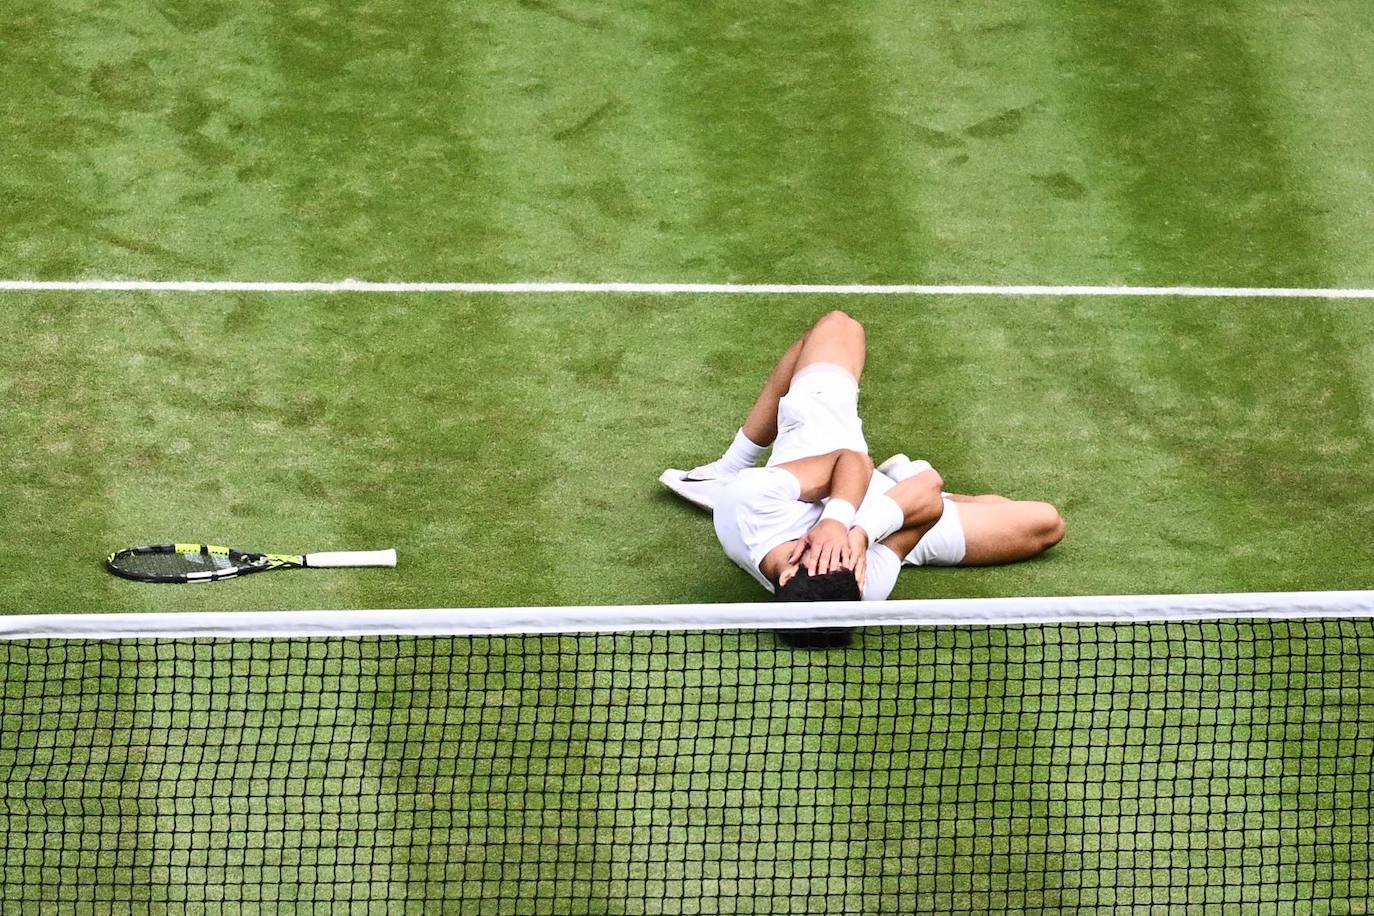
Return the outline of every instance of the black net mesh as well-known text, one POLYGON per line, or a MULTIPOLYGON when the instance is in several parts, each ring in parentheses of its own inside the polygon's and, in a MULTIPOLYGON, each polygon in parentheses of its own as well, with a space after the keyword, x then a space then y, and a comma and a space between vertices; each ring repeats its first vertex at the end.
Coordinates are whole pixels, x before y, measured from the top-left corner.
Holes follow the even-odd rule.
POLYGON ((0 900, 17 911, 97 913, 143 910, 542 914, 1362 912, 1370 905, 1371 774, 1374 769, 1374 627, 1369 620, 874 629, 862 632, 850 650, 790 651, 766 633, 727 632, 557 636, 223 640, 23 641, 0 643, 4 676, 0 744, 0 900))

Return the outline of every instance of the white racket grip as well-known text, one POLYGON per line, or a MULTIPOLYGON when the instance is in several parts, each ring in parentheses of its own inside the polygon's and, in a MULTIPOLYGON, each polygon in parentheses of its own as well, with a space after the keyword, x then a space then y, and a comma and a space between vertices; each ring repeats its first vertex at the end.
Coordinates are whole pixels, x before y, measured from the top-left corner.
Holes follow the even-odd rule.
POLYGON ((370 551, 339 551, 310 553, 304 556, 305 566, 311 567, 396 567, 397 557, 395 549, 391 549, 370 551))

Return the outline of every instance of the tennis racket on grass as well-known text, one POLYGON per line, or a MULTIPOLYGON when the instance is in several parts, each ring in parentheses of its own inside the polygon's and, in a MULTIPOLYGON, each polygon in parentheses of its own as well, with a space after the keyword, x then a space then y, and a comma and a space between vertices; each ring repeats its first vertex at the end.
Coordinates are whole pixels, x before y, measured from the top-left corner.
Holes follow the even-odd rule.
POLYGON ((320 552, 300 555, 264 554, 205 544, 164 544, 126 548, 111 554, 107 560, 107 567, 112 573, 130 580, 165 583, 200 583, 232 578, 242 575, 284 568, 363 567, 395 567, 396 550, 320 552))

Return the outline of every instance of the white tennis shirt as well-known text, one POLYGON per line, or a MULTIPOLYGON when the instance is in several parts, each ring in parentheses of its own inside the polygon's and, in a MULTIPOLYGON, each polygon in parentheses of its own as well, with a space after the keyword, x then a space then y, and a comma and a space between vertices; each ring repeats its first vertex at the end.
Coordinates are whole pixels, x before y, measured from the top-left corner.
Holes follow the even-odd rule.
MULTIPOLYGON (((801 537, 819 522, 825 504, 801 501, 801 482, 789 471, 775 466, 743 470, 723 491, 715 507, 713 519, 718 538, 728 556, 771 593, 776 587, 759 569, 759 564, 768 553, 780 544, 801 537)), ((880 544, 871 544, 868 553, 868 567, 863 595, 864 600, 884 600, 893 589, 901 564, 901 559, 880 544)), ((875 470, 865 500, 877 493, 884 493, 896 483, 875 470)))

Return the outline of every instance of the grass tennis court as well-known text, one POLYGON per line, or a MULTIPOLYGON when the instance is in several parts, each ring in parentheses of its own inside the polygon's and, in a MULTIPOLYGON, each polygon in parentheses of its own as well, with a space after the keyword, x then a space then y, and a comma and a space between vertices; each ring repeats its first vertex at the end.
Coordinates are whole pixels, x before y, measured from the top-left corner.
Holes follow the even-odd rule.
MULTIPOLYGON (((720 554, 708 517, 678 503, 655 482, 662 467, 697 464, 728 444, 784 333, 800 333, 820 305, 805 297, 692 300, 688 297, 246 297, 80 294, 11 297, 24 329, 4 351, 6 395, 5 553, 0 596, 7 611, 64 611, 658 603, 753 599, 757 586, 720 554), (128 544, 202 539, 265 551, 398 547, 402 570, 280 573, 202 590, 146 588, 104 574, 103 555, 128 544)), ((1002 569, 905 572, 895 597, 1362 588, 1374 563, 1374 484, 1365 396, 1371 369, 1351 352, 1374 339, 1361 325, 1374 315, 1364 303, 977 300, 846 303, 866 323, 872 348, 863 394, 866 429, 875 454, 926 454, 953 488, 1057 501, 1070 525, 1070 538, 1044 560, 1002 569)))
MULTIPOLYGON (((1315 8, 1272 2, 1085 4, 1032 0, 976 9, 959 3, 600 5, 577 1, 242 4, 19 0, 8 7, 0 57, 0 279, 584 280, 1374 287, 1367 85, 1374 84, 1374 8, 1342 0, 1315 8)), ((722 557, 707 520, 657 488, 657 473, 717 456, 782 348, 823 311, 843 307, 867 325, 871 350, 862 407, 875 458, 900 450, 931 460, 953 488, 1052 500, 1064 511, 1069 537, 1043 560, 1004 569, 904 572, 894 598, 1368 588, 1374 564, 1374 307, 1367 301, 1160 298, 46 293, 0 291, 0 613, 28 613, 733 602, 756 598, 754 583, 722 557), (145 587, 108 577, 100 562, 115 547, 180 538, 283 551, 397 546, 398 569, 269 574, 199 589, 145 587)), ((1160 845, 1235 816, 1248 848, 1274 849, 1275 863, 1190 846, 1149 862, 1197 885, 1308 888, 1334 912, 1361 912, 1368 864, 1298 861, 1313 829, 1330 830, 1323 851, 1367 841, 1372 697, 1367 633, 1335 641, 1340 668, 1306 707, 1321 721, 1249 737, 1225 799, 1281 797, 1277 826, 1248 810, 1118 829, 1160 845), (1283 814, 1312 800, 1306 779, 1342 795, 1347 823, 1293 824, 1283 814)), ((975 766, 968 747, 951 764, 927 745, 904 759, 903 779, 941 789, 887 825, 902 837, 868 857, 935 864, 917 883, 872 875, 873 913, 917 899, 930 911, 1058 904, 1048 888, 1002 888, 984 846, 904 846, 937 811, 955 825, 1003 799, 945 797, 947 766, 975 766)), ((915 735, 949 707, 922 678, 891 685, 893 635, 810 662, 755 646, 754 635, 706 636, 711 670, 805 679, 804 700, 859 704, 836 720, 772 717, 768 729, 860 727, 871 711, 915 735)), ((99 777, 113 785, 140 754, 135 682, 184 670, 116 654, 79 680, 82 700, 134 716, 83 733, 118 758, 99 777)), ((1100 784, 1099 759, 1117 739, 1093 708, 1028 725, 1030 740, 1068 749, 1076 787, 1100 784)), ((315 745, 322 759, 354 762, 346 777, 385 781, 418 739, 426 767, 454 764, 421 722, 395 748, 372 736, 315 745)), ((620 643, 584 637, 576 657, 527 640, 515 654, 535 667, 588 659, 586 690, 619 677, 620 643)), ((988 712, 1001 700, 1002 650, 980 645, 937 651, 943 671, 990 665, 958 703, 988 712)), ((595 728, 580 739, 613 742, 618 781, 634 773, 662 803, 692 778, 651 773, 653 755, 595 728)), ((531 897, 524 869, 549 837, 541 829, 466 855, 514 856, 494 886, 531 897)), ((146 811, 117 809, 86 821, 87 834, 172 843, 146 811)), ((1259 640, 1254 691, 1269 690, 1314 650, 1259 640)), ((1181 709, 1238 702, 1226 662, 1205 662, 1181 709)), ((827 733, 826 753, 846 754, 856 786, 882 774, 861 731, 827 733)), ((1038 810, 1070 845, 1098 841, 1078 798, 1038 810)), ((776 736, 711 738, 712 768, 737 769, 776 736)), ((1126 896, 1096 903, 1127 913, 1216 902, 1126 896)), ((1038 796, 1062 776, 1003 765, 993 773, 1038 796)), ((549 698, 523 683, 516 708, 537 719, 584 692, 549 698)), ((667 667, 662 709, 711 721, 692 693, 675 694, 667 667)), ((432 835, 395 834, 395 856, 433 862, 432 835)), ((1092 697, 1111 713, 1140 686, 1094 681, 1092 697)), ((1061 690, 1060 675, 1031 665, 1020 685, 1028 695, 1061 690)), ((405 704, 380 687, 368 700, 379 723, 404 717, 405 704)), ((171 882, 214 884, 209 859, 185 859, 171 882)), ((614 912, 625 886, 606 884, 576 912, 614 912)), ((1197 659, 1151 658, 1148 675, 1167 681, 1197 659)), ((23 730, 0 733, 0 767, 15 768, 23 730)), ((630 834, 622 865, 650 856, 655 834, 630 834)), ((1016 848, 1047 857, 1025 871, 1046 876, 1071 850, 1016 848)), ((1203 805, 1220 789, 1175 781, 1168 790, 1203 805)), ((30 683, 4 671, 7 718, 30 683)), ((252 663, 197 660, 213 682, 252 663)), ((830 758, 796 769, 796 779, 835 779, 830 758)), ((1253 727, 1262 704, 1206 725, 1253 727)), ((196 798, 217 778, 204 771, 175 791, 196 798)), ((595 830, 596 792, 569 808, 595 830)), ((14 837, 21 803, 9 794, 0 818, 14 837)), ((788 905, 760 890, 754 912, 785 912, 788 905)), ((1022 816, 1019 797, 994 814, 999 828, 1022 816)), ((1276 889, 1267 912, 1306 912, 1276 889)), ((1149 888, 1133 857, 1119 883, 1149 888)), ((613 880, 680 880, 665 868, 613 880)), ((578 861, 587 880, 612 880, 598 863, 578 861)), ((505 708, 500 686, 478 708, 505 708)), ((828 845, 816 861, 852 861, 828 845)))
MULTIPOLYGON (((1132 11, 1029 2, 994 11, 898 4, 622 9, 536 2, 506 6, 326 4, 241 12, 229 6, 20 4, 0 67, 11 139, 0 191, 9 277, 478 279, 1370 285, 1371 176, 1357 164, 1373 138, 1359 98, 1374 22, 1354 3, 1315 15, 1282 6, 1147 4, 1132 11)), ((953 485, 1056 501, 1071 532, 1053 558, 1017 569, 907 577, 897 597, 1363 587, 1371 565, 1370 391, 1374 391, 1374 315, 1366 304, 1224 300, 514 296, 470 297, 5 293, 0 496, 0 606, 8 610, 414 606, 740 600, 753 586, 721 560, 706 523, 655 490, 661 468, 708 460, 728 439, 780 349, 822 311, 842 305, 868 324, 873 350, 863 404, 874 453, 903 449, 929 457, 953 485), (107 581, 97 559, 124 543, 188 538, 277 551, 397 544, 409 574, 295 575, 189 595, 107 581)))

